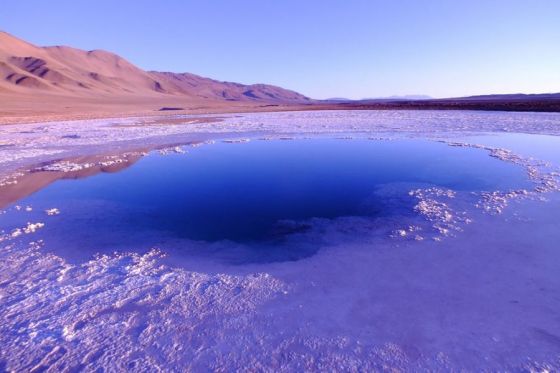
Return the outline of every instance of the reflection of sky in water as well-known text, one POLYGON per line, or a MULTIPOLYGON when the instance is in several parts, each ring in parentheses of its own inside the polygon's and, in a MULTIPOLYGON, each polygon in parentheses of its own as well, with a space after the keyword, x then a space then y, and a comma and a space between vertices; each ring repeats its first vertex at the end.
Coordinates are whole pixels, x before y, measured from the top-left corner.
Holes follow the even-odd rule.
MULTIPOLYGON (((159 245, 165 249, 165 241, 185 239, 212 242, 227 240, 260 249, 260 256, 264 247, 282 245, 286 238, 309 228, 305 221, 314 217, 331 219, 345 216, 386 217, 392 218, 411 213, 415 201, 406 194, 413 187, 434 185, 464 191, 493 190, 526 187, 528 182, 521 167, 489 157, 487 152, 476 149, 451 147, 440 143, 414 140, 386 141, 321 139, 289 141, 255 141, 243 144, 215 144, 192 149, 189 153, 164 156, 152 154, 131 167, 118 173, 102 174, 80 180, 61 180, 17 203, 33 206, 37 214, 48 208, 58 207, 62 214, 45 220, 44 213, 39 219, 48 223, 34 238, 44 238, 48 246, 63 247, 65 252, 84 252, 86 257, 98 251, 159 245)), ((7 214, 0 218, 5 229, 20 226, 30 215, 7 214)), ((290 251, 290 259, 299 255, 290 251)), ((281 260, 281 254, 274 259, 281 260)))
POLYGON ((459 138, 459 141, 463 141, 471 143, 481 143, 488 146, 504 148, 510 150, 516 154, 526 157, 531 157, 548 162, 552 162, 555 166, 560 166, 560 137, 555 136, 532 134, 510 133, 502 133, 498 134, 493 134, 474 136, 459 138))

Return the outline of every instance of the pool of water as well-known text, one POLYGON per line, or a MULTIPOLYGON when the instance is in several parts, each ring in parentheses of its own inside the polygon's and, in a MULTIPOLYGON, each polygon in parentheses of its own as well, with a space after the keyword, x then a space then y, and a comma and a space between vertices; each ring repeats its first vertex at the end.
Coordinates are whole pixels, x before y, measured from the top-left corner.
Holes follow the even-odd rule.
POLYGON ((310 218, 335 219, 343 217, 392 218, 414 214, 413 206, 417 202, 406 193, 416 187, 438 186, 460 191, 488 191, 527 187, 530 183, 521 167, 489 157, 485 150, 451 147, 443 143, 415 140, 382 141, 374 140, 307 139, 287 141, 253 141, 245 143, 216 143, 188 149, 188 153, 163 155, 154 152, 127 168, 115 173, 102 173, 82 179, 58 181, 8 207, 6 214, 0 216, 0 228, 8 231, 29 221, 45 221, 46 225, 33 237, 44 239, 48 247, 57 247, 70 257, 88 257, 95 253, 155 246, 165 249, 166 242, 215 243, 230 243, 248 248, 249 258, 254 251, 262 261, 267 259, 266 248, 275 247, 271 260, 291 260, 310 255, 315 248, 302 250, 281 248, 292 236, 305 234, 311 227, 310 218), (15 205, 32 207, 33 211, 26 213, 12 213, 15 205), (60 215, 45 217, 44 210, 58 207, 60 215))

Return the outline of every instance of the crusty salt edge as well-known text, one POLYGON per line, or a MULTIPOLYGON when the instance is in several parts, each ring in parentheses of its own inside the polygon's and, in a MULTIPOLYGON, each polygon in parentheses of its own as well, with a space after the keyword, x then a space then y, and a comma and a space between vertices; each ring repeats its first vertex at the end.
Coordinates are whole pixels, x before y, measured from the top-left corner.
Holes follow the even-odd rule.
MULTIPOLYGON (((560 191, 560 172, 556 170, 542 170, 552 166, 548 163, 528 157, 523 157, 509 150, 482 145, 442 140, 437 140, 450 146, 475 148, 488 151, 490 156, 505 162, 510 162, 525 168, 528 178, 535 184, 532 190, 522 189, 505 191, 473 192, 473 194, 479 196, 479 200, 475 202, 474 207, 481 209, 486 213, 495 214, 501 214, 511 201, 529 198, 543 200, 545 193, 560 191)), ((472 217, 469 217, 466 211, 457 211, 449 201, 456 197, 456 192, 449 189, 437 188, 411 190, 408 194, 418 199, 418 202, 413 209, 432 223, 432 228, 440 234, 432 238, 437 241, 461 231, 464 224, 472 223, 472 217)), ((419 240, 425 238, 418 234, 411 235, 410 227, 395 230, 391 236, 395 238, 403 238, 419 240)))

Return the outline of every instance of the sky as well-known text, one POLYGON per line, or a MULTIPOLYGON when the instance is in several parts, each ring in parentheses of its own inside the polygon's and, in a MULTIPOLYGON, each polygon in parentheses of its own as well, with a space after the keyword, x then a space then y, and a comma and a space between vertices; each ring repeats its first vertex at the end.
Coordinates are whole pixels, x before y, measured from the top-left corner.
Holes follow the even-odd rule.
POLYGON ((67 45, 84 49, 104 49, 117 53, 143 69, 193 73, 217 79, 247 83, 269 83, 292 89, 314 98, 344 97, 353 99, 418 94, 441 97, 497 93, 531 93, 560 92, 560 0, 400 0, 198 0, 118 0, 5 0, 0 13, 0 29, 38 45, 67 45))

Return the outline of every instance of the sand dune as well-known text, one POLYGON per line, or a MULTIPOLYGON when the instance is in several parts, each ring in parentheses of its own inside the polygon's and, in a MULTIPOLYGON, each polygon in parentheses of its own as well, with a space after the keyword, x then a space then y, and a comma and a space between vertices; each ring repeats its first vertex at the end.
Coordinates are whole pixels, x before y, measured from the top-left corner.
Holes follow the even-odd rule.
POLYGON ((121 105, 121 111, 132 110, 156 110, 162 106, 175 106, 190 109, 199 107, 244 106, 274 104, 283 105, 304 104, 312 101, 301 94, 278 87, 264 84, 246 85, 237 83, 223 82, 187 73, 145 71, 113 53, 101 50, 87 51, 65 46, 39 47, 17 38, 5 32, 0 32, 0 115, 14 115, 38 112, 46 114, 73 111, 87 112, 93 110, 119 111, 117 105, 121 105))

